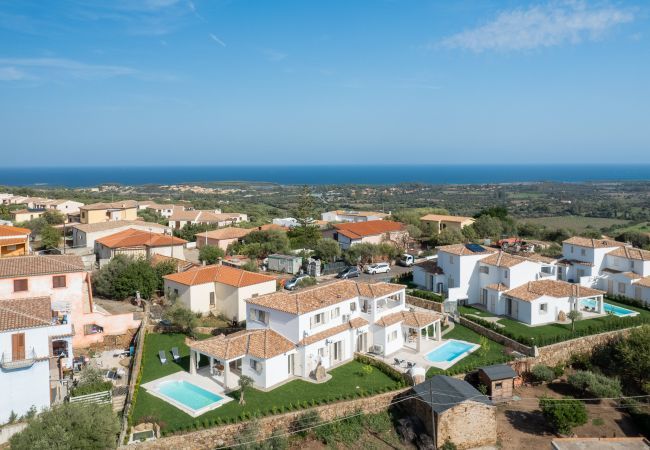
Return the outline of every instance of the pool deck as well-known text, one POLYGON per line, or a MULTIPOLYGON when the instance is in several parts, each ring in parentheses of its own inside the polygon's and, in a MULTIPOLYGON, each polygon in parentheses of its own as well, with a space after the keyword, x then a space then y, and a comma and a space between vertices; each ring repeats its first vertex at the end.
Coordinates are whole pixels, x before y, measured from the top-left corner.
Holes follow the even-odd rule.
POLYGON ((224 404, 234 400, 227 396, 222 386, 205 376, 199 375, 192 375, 184 371, 180 371, 146 383, 141 385, 148 393, 169 403, 192 417, 197 417, 224 404), (159 388, 162 383, 170 381, 183 381, 188 382, 205 390, 214 394, 219 395, 223 399, 196 410, 195 410, 159 392, 159 388))
POLYGON ((448 339, 440 342, 431 340, 426 340, 422 342, 421 350, 419 353, 414 349, 407 347, 403 347, 396 352, 385 356, 370 355, 380 360, 403 372, 407 372, 406 362, 411 362, 415 363, 416 367, 422 367, 426 370, 431 367, 433 367, 445 370, 451 367, 470 354, 480 348, 480 345, 465 341, 454 339, 448 339), (467 351, 451 361, 437 362, 433 362, 426 359, 426 355, 437 348, 440 347, 451 341, 456 341, 466 343, 473 347, 467 351), (402 365, 398 366, 393 363, 395 358, 406 361, 402 365))

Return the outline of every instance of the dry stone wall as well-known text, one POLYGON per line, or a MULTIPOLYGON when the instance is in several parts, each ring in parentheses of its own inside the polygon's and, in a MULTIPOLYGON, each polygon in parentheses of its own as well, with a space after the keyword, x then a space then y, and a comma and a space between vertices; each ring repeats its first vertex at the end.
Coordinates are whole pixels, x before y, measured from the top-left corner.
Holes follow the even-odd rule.
POLYGON ((443 304, 441 303, 423 299, 409 295, 406 295, 406 304, 414 306, 421 308, 430 310, 441 313, 443 312, 443 304))

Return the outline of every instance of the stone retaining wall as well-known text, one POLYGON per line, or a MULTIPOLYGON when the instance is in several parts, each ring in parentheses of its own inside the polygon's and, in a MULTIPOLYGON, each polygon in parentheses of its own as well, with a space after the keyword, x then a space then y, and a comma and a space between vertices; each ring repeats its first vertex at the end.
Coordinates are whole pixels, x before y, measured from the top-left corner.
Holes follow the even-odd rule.
POLYGON ((591 353, 596 347, 618 338, 627 336, 631 329, 623 329, 587 336, 581 337, 538 348, 538 356, 531 361, 531 365, 542 364, 553 366, 570 360, 571 356, 586 353, 591 353))
MULTIPOLYGON (((261 418, 258 422, 259 431, 257 439, 269 437, 275 432, 287 432, 298 417, 308 411, 315 411, 319 413, 321 420, 328 421, 353 414, 358 411, 365 413, 376 413, 387 409, 393 403, 394 399, 411 388, 403 389, 368 397, 343 402, 339 402, 303 410, 295 411, 289 413, 261 418)), ((164 450, 169 449, 208 450, 216 447, 229 446, 233 445, 249 422, 241 422, 189 433, 170 436, 153 441, 130 445, 122 448, 145 450, 164 450)))
POLYGON ((441 313, 443 312, 443 304, 433 301, 424 299, 406 294, 406 304, 430 310, 441 313))
POLYGON ((459 319, 460 324, 486 337, 518 352, 528 356, 535 356, 535 348, 527 346, 521 343, 500 334, 492 330, 482 326, 472 321, 461 316, 459 319))

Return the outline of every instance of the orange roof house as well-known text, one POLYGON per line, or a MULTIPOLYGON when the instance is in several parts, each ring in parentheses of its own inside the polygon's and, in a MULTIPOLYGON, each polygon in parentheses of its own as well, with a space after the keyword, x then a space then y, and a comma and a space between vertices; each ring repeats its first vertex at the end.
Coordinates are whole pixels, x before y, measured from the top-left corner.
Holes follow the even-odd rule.
POLYGON ((247 299, 274 292, 276 291, 276 278, 268 275, 242 270, 234 267, 223 265, 210 265, 192 268, 184 272, 171 274, 164 277, 164 287, 166 295, 175 298, 193 311, 203 313, 214 312, 239 321, 245 320, 246 303, 247 299))
POLYGON ((28 243, 31 232, 29 229, 4 225, 0 225, 0 257, 11 256, 23 256, 29 254, 29 245, 28 243))
POLYGON ((387 240, 396 243, 402 240, 402 237, 409 236, 403 223, 385 220, 374 220, 363 222, 335 224, 335 238, 343 249, 347 249, 354 244, 363 242, 377 244, 387 240))
POLYGON ((161 254, 167 256, 172 256, 175 248, 177 251, 177 256, 182 256, 182 249, 188 241, 173 236, 133 229, 127 229, 117 233, 95 240, 95 253, 97 253, 100 259, 110 259, 119 254, 126 254, 132 256, 141 256, 149 258, 156 254, 161 254))

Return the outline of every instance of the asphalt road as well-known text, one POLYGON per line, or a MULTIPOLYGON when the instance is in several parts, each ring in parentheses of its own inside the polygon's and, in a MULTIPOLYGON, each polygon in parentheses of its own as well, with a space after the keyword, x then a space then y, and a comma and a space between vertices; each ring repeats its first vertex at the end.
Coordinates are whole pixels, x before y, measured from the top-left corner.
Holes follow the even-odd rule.
POLYGON ((390 281, 393 277, 398 276, 404 273, 412 272, 412 267, 404 267, 395 265, 391 267, 391 271, 388 273, 374 274, 374 275, 363 273, 356 280, 367 282, 390 281))

